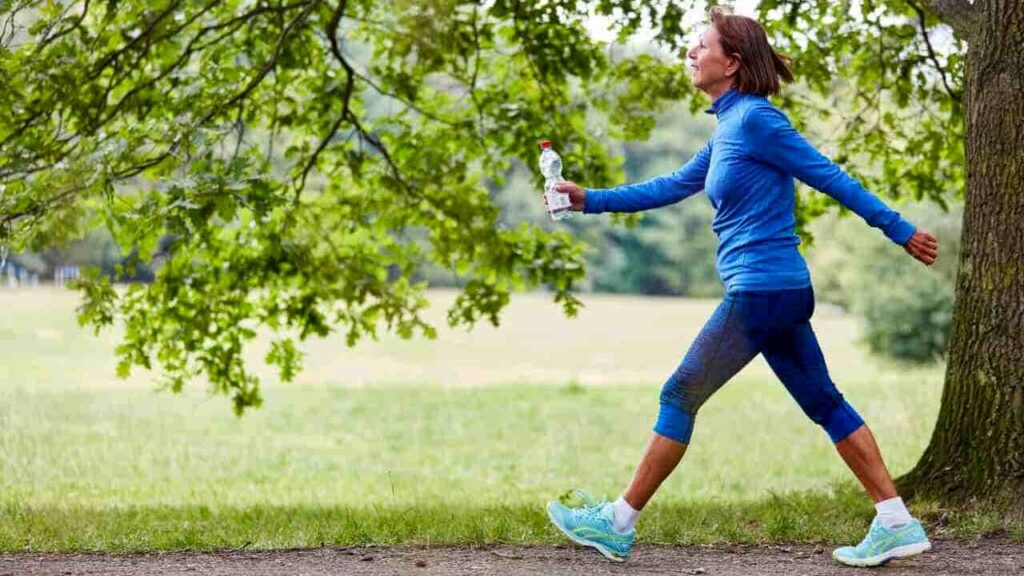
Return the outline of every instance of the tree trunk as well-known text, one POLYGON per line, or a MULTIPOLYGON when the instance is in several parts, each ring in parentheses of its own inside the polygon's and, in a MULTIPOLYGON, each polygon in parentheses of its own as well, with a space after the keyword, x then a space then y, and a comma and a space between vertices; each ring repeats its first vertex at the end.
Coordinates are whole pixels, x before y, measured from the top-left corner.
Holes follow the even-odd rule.
POLYGON ((947 505, 971 505, 993 508, 1013 517, 1024 516, 1024 7, 1016 0, 977 0, 967 33, 969 47, 966 59, 965 98, 966 146, 966 192, 961 257, 956 289, 956 301, 944 389, 937 423, 928 447, 916 467, 897 482, 903 495, 930 498, 947 505))

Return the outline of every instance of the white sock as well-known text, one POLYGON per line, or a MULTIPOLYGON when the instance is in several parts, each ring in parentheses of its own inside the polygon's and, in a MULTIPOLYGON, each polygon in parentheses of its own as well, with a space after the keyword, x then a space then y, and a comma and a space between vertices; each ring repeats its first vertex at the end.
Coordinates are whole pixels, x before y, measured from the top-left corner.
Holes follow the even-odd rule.
POLYGON ((633 529, 641 511, 633 509, 621 496, 613 503, 613 509, 614 515, 613 526, 616 531, 622 533, 627 532, 633 529))
POLYGON ((882 525, 891 530, 902 526, 912 521, 912 518, 901 497, 898 496, 893 498, 876 503, 875 506, 878 518, 882 525))

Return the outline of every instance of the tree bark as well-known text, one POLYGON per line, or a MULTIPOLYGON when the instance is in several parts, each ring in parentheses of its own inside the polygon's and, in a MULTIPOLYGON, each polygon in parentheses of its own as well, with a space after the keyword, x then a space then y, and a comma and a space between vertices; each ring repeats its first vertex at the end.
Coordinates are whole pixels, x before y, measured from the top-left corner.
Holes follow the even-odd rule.
POLYGON ((897 481, 903 495, 930 498, 947 505, 974 505, 997 510, 1017 518, 1024 516, 1024 48, 1024 4, 1017 0, 977 0, 973 5, 965 78, 966 188, 961 254, 956 290, 956 301, 944 388, 938 420, 929 445, 915 468, 897 481))
POLYGON ((976 12, 971 4, 966 0, 931 0, 930 4, 933 10, 948 24, 956 31, 961 34, 966 33, 971 25, 971 21, 972 17, 976 12))

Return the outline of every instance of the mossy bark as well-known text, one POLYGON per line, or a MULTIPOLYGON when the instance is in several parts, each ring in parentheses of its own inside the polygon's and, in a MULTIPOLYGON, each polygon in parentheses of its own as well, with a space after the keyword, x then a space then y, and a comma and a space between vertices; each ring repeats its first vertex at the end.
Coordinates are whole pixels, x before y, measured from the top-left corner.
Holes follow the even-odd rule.
POLYGON ((1019 0, 977 0, 966 35, 969 43, 964 91, 967 175, 961 257, 956 289, 956 303, 941 407, 931 441, 916 468, 897 481, 904 496, 923 496, 950 505, 974 504, 993 507, 1016 517, 1024 516, 1024 5, 1019 0))

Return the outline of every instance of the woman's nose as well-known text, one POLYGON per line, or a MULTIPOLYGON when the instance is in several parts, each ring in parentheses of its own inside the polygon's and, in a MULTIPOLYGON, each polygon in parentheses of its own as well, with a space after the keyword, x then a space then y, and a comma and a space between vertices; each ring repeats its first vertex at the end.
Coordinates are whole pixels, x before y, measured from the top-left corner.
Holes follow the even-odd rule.
POLYGON ((696 46, 694 46, 689 49, 686 56, 692 60, 696 60, 696 46))

